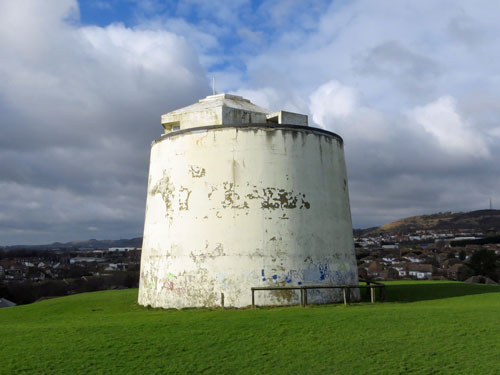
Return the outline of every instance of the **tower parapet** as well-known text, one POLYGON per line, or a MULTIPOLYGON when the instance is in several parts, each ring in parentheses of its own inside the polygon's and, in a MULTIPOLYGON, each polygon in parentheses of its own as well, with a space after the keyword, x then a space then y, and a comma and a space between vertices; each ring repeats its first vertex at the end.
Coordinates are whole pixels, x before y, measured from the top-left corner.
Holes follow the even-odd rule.
POLYGON ((229 125, 258 124, 273 123, 295 125, 308 126, 307 116, 285 111, 273 112, 253 104, 249 100, 239 96, 224 93, 206 97, 191 105, 162 115, 161 121, 166 133, 173 131, 197 127, 219 125, 229 125))

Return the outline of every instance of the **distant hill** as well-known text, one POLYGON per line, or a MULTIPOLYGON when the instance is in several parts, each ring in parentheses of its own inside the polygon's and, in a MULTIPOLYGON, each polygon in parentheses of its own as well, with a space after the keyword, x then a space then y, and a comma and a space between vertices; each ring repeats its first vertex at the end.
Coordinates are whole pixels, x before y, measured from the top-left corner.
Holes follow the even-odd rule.
MULTIPOLYGON (((486 234, 489 231, 500 232, 500 210, 479 210, 465 213, 453 213, 449 212, 418 216, 411 217, 397 220, 378 227, 374 227, 363 229, 353 229, 354 236, 358 236, 388 232, 405 234, 419 230, 447 230, 454 231, 462 229, 469 229, 475 231, 480 231, 486 234)), ((111 247, 142 247, 142 237, 132 238, 133 239, 103 240, 92 239, 85 241, 74 241, 63 243, 59 242, 43 245, 18 245, 5 247, 6 249, 23 248, 43 249, 66 248, 84 248, 99 249, 111 247)))
POLYGON ((108 240, 99 240, 93 239, 86 241, 77 241, 69 242, 62 245, 69 245, 77 247, 101 248, 114 247, 142 247, 142 243, 143 237, 138 237, 130 239, 108 240))
POLYGON ((142 237, 138 237, 130 239, 108 240, 102 240, 92 239, 85 241, 74 241, 63 243, 59 242, 55 242, 51 244, 41 245, 23 245, 7 246, 6 249, 26 248, 33 249, 64 249, 79 248, 100 249, 112 247, 134 247, 138 248, 142 247, 142 237))
POLYGON ((385 232, 398 233, 407 233, 419 230, 446 230, 453 231, 467 229, 474 231, 479 231, 486 233, 489 231, 500 231, 500 210, 480 210, 464 213, 453 213, 449 212, 405 218, 383 225, 377 229, 370 228, 367 233, 381 233, 385 232))

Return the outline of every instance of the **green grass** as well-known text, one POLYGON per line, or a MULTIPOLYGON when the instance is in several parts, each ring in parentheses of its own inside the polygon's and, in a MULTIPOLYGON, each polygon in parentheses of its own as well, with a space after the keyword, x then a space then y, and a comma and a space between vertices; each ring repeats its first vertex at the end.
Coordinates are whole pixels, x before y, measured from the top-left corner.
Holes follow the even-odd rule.
POLYGON ((180 311, 142 308, 136 304, 137 290, 109 291, 81 294, 0 310, 0 374, 245 374, 500 374, 500 287, 446 282, 388 282, 388 303, 321 306, 274 308, 250 310, 223 310, 193 309, 180 311))

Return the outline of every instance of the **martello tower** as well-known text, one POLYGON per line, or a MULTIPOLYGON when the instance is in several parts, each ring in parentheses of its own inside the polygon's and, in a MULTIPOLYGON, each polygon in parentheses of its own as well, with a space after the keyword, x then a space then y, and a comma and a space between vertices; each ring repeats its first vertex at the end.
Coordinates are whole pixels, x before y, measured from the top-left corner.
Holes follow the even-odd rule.
MULTIPOLYGON (((283 111, 272 112, 257 106, 240 96, 221 94, 206 97, 193 105, 162 115, 162 124, 166 132, 152 144, 140 278, 139 304, 157 307, 176 308, 220 305, 224 294, 225 306, 244 307, 251 303, 250 288, 256 286, 324 284, 356 284, 358 280, 352 233, 352 227, 342 138, 334 133, 308 126, 307 116, 283 111)), ((257 304, 283 305, 297 302, 298 297, 291 292, 261 292, 257 297, 257 304)), ((309 301, 320 303, 334 302, 340 298, 333 289, 310 292, 309 301)))

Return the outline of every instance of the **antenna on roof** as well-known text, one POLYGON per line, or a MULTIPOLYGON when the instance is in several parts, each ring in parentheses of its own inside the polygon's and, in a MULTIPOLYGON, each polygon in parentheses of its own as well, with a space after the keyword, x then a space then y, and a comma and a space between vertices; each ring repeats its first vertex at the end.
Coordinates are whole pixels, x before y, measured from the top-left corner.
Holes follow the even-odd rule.
POLYGON ((216 92, 215 89, 215 77, 212 78, 212 84, 213 94, 214 96, 216 92))

